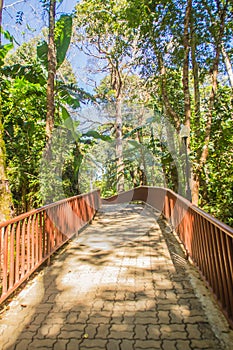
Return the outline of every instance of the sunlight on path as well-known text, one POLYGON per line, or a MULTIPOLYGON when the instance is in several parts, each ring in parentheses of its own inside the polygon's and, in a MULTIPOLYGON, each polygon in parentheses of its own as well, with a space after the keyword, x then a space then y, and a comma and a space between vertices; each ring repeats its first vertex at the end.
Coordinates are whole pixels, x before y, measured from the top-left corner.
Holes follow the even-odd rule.
MULTIPOLYGON (((54 258, 51 265, 43 271, 13 300, 8 311, 3 313, 0 322, 0 337, 3 350, 65 349, 126 350, 148 349, 177 350, 212 349, 210 350, 230 349, 230 332, 225 320, 216 308, 211 310, 216 318, 215 324, 211 323, 201 291, 194 291, 196 280, 203 288, 203 284, 187 263, 176 239, 172 234, 169 226, 155 212, 141 205, 110 205, 102 208, 91 225, 69 243, 67 247, 54 258)), ((204 287, 204 294, 209 295, 204 287)))

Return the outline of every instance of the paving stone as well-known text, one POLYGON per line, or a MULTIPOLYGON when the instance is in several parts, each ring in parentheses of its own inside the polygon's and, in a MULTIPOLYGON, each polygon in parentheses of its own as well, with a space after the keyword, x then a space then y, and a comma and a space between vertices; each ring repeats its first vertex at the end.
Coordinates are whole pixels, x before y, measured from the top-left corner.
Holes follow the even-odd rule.
MULTIPOLYGON (((59 340, 57 341, 56 341, 53 347, 53 350, 62 350, 66 349, 66 345, 68 344, 69 340, 59 340)), ((78 350, 77 348, 76 346, 76 350, 78 350)))
MULTIPOLYGON (((23 339, 32 340, 35 335, 35 332, 25 331, 23 333, 23 339)), ((20 340, 20 335, 19 338, 20 340)))
MULTIPOLYGON (((48 338, 50 339, 35 339, 30 343, 28 347, 30 350, 33 349, 52 349, 54 344, 56 341, 56 339, 52 339, 48 338)), ((25 350, 28 348, 26 347, 25 347, 25 350)))
POLYGON ((120 350, 120 345, 121 341, 120 340, 110 339, 109 338, 106 349, 109 350, 120 350))
POLYGON ((110 332, 133 332, 135 326, 132 324, 112 324, 110 328, 110 332))
POLYGON ((85 327, 85 334, 88 335, 89 338, 94 338, 97 332, 97 325, 89 324, 85 327))
POLYGON ((176 341, 175 340, 171 341, 167 340, 164 340, 162 343, 162 349, 165 350, 177 350, 176 343, 176 341))
POLYGON ((177 340, 176 345, 177 350, 191 350, 191 341, 187 340, 179 340, 181 339, 177 340))
POLYGON ((94 348, 95 350, 99 348, 103 348, 103 350, 106 346, 107 342, 107 340, 99 339, 84 339, 82 343, 81 344, 80 349, 85 348, 89 349, 90 348, 94 348))
POLYGON ((192 339, 191 341, 191 345, 193 349, 207 349, 216 350, 221 349, 221 347, 219 343, 212 340, 207 339, 203 340, 198 340, 192 339))
POLYGON ((67 331, 65 332, 74 331, 84 332, 84 330, 86 326, 86 324, 76 323, 73 324, 67 323, 65 324, 61 327, 61 331, 67 331))
POLYGON ((64 331, 62 330, 58 336, 57 338, 60 339, 67 339, 71 338, 80 339, 82 338, 83 333, 84 332, 75 330, 69 331, 64 331))
POLYGON ((68 342, 65 349, 68 350, 80 350, 80 344, 82 340, 79 340, 70 338, 68 341, 68 342))
POLYGON ((135 323, 137 324, 141 324, 148 325, 157 323, 155 318, 147 317, 148 318, 144 317, 136 317, 135 319, 135 323))
MULTIPOLYGON (((18 350, 26 350, 31 342, 31 340, 27 339, 22 339, 21 341, 16 344, 15 349, 18 350)), ((9 349, 7 348, 9 347, 5 348, 5 349, 9 349)), ((3 348, 4 350, 4 347, 3 348)))
POLYGON ((159 341, 153 340, 136 340, 135 344, 134 346, 136 350, 141 349, 151 350, 158 349, 162 349, 162 342, 158 340, 159 341))
POLYGON ((100 324, 97 328, 97 332, 95 338, 98 339, 98 338, 107 339, 108 335, 110 331, 108 326, 105 324, 100 324))
POLYGON ((187 323, 186 328, 188 335, 189 339, 201 339, 201 333, 199 329, 198 324, 188 324, 187 323))
POLYGON ((162 310, 158 311, 158 323, 163 324, 169 324, 170 322, 169 311, 165 311, 162 310))
POLYGON ((134 341, 123 339, 121 343, 120 344, 120 350, 134 350, 134 341))
POLYGON ((159 325, 153 326, 155 325, 150 325, 149 327, 148 325, 147 331, 148 335, 147 338, 149 339, 153 339, 157 340, 161 338, 160 326, 159 325))
POLYGON ((135 339, 139 339, 144 340, 142 339, 147 339, 147 325, 137 324, 134 329, 134 337, 135 339))
POLYGON ((111 331, 110 329, 109 338, 118 339, 133 339, 134 334, 133 332, 123 331, 111 331))

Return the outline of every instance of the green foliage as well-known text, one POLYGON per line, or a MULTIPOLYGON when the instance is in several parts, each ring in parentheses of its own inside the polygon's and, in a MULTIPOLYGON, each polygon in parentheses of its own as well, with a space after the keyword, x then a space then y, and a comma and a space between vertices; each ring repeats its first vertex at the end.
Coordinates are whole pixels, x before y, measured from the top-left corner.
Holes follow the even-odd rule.
POLYGON ((41 85, 31 83, 24 78, 17 78, 9 84, 4 92, 4 104, 3 104, 5 139, 6 147, 8 176, 10 182, 10 186, 13 196, 14 206, 17 214, 37 206, 40 202, 38 197, 39 185, 38 177, 39 171, 39 162, 45 142, 45 135, 44 130, 45 124, 41 118, 44 113, 46 102, 46 96, 45 91, 41 85))
POLYGON ((13 47, 13 37, 7 31, 2 31, 1 27, 0 29, 2 33, 3 32, 4 38, 11 42, 3 45, 0 45, 0 65, 1 67, 4 63, 5 58, 7 54, 13 47))
MULTIPOLYGON (((74 43, 89 53, 99 57, 102 65, 109 73, 96 89, 96 98, 103 104, 114 103, 120 90, 122 102, 124 157, 124 173, 126 189, 142 183, 144 174, 148 183, 154 185, 165 185, 177 191, 180 180, 178 174, 184 162, 181 146, 173 141, 172 147, 169 143, 169 128, 164 121, 168 117, 171 125, 175 124, 174 113, 183 124, 185 106, 183 73, 184 51, 184 19, 187 1, 147 0, 84 0, 77 3, 75 18, 63 14, 56 23, 55 37, 57 57, 57 69, 66 67, 63 63, 70 43, 73 25, 75 29, 74 43), (171 150, 174 145, 180 156, 176 158, 171 150), (148 108, 149 115, 141 113, 141 106, 148 108), (162 133, 162 127, 166 132, 166 138, 162 133)), ((46 74, 48 46, 44 40, 37 47, 37 58, 32 48, 21 47, 20 61, 16 59, 6 61, 6 55, 12 47, 12 39, 8 32, 3 33, 10 43, 0 47, 2 109, 4 118, 4 139, 6 146, 8 171, 16 209, 19 213, 42 203, 42 197, 47 202, 88 190, 98 185, 105 197, 116 193, 117 168, 113 141, 116 132, 113 119, 109 116, 109 123, 101 128, 83 132, 77 131, 80 126, 78 121, 70 118, 70 112, 82 107, 82 102, 94 99, 76 86, 72 70, 67 70, 56 82, 56 124, 58 128, 53 140, 42 157, 43 149, 45 145, 44 122, 46 111, 46 74), (43 185, 42 196, 39 191, 39 174, 41 170, 40 161, 41 157, 45 161, 43 174, 40 180, 43 185), (28 58, 23 62, 24 52, 29 52, 28 58)), ((200 205, 206 210, 225 222, 232 225, 233 221, 232 205, 233 189, 232 151, 233 147, 232 132, 232 92, 225 80, 226 71, 221 55, 219 65, 218 88, 212 113, 212 121, 210 139, 206 139, 206 127, 210 110, 210 97, 212 89, 212 75, 224 16, 225 14, 225 25, 221 42, 232 60, 232 6, 230 2, 193 1, 192 16, 189 31, 190 37, 195 43, 195 58, 198 68, 198 84, 200 95, 200 109, 196 111, 194 91, 194 71, 190 51, 189 78, 189 88, 191 100, 191 152, 192 168, 195 173, 200 166, 200 155, 204 147, 208 147, 208 157, 201 171, 200 205), (227 7, 224 14, 224 3, 227 7)), ((49 1, 41 0, 44 10, 48 11, 49 1)))
MULTIPOLYGON (((64 61, 66 56, 66 54, 70 44, 72 32, 72 17, 69 15, 62 15, 58 21, 56 22, 55 35, 56 56, 57 60, 57 69, 59 68, 64 61)), ((42 64, 47 68, 48 64, 48 45, 46 41, 41 41, 37 46, 37 55, 42 64)))
POLYGON ((201 204, 205 210, 209 212, 219 219, 232 226, 233 224, 233 211, 232 207, 233 189, 233 136, 232 131, 233 127, 232 112, 233 102, 230 88, 224 87, 220 87, 218 93, 215 105, 214 118, 212 129, 212 140, 210 146, 208 162, 205 167, 205 170, 202 175, 201 200, 201 204))

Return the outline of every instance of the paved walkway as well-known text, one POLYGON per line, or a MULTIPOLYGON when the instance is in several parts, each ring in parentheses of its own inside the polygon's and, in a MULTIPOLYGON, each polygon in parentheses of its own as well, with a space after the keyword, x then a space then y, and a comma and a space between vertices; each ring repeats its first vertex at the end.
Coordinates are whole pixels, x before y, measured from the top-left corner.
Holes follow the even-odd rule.
POLYGON ((223 316, 216 307, 194 269, 185 259, 176 238, 172 234, 169 226, 150 209, 144 208, 140 205, 112 205, 103 207, 91 225, 75 238, 52 260, 52 264, 37 275, 18 296, 13 299, 7 310, 1 313, 0 326, 0 342, 2 350, 52 349, 57 350, 80 350, 85 349, 104 350, 137 350, 141 349, 184 350, 209 349, 213 350, 232 349, 232 334, 223 316))

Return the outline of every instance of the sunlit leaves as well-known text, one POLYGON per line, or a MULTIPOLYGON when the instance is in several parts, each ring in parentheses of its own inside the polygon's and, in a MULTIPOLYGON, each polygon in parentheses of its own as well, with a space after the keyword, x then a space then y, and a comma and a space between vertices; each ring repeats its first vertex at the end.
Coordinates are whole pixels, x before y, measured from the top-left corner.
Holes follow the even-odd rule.
MULTIPOLYGON (((57 69, 59 68, 64 61, 67 51, 69 47, 72 33, 72 17, 69 15, 62 15, 58 21, 56 22, 55 35, 56 57, 57 55, 57 69)), ((38 57, 43 65, 47 68, 48 62, 48 45, 46 41, 43 41, 38 44, 37 49, 37 53, 38 57)))

